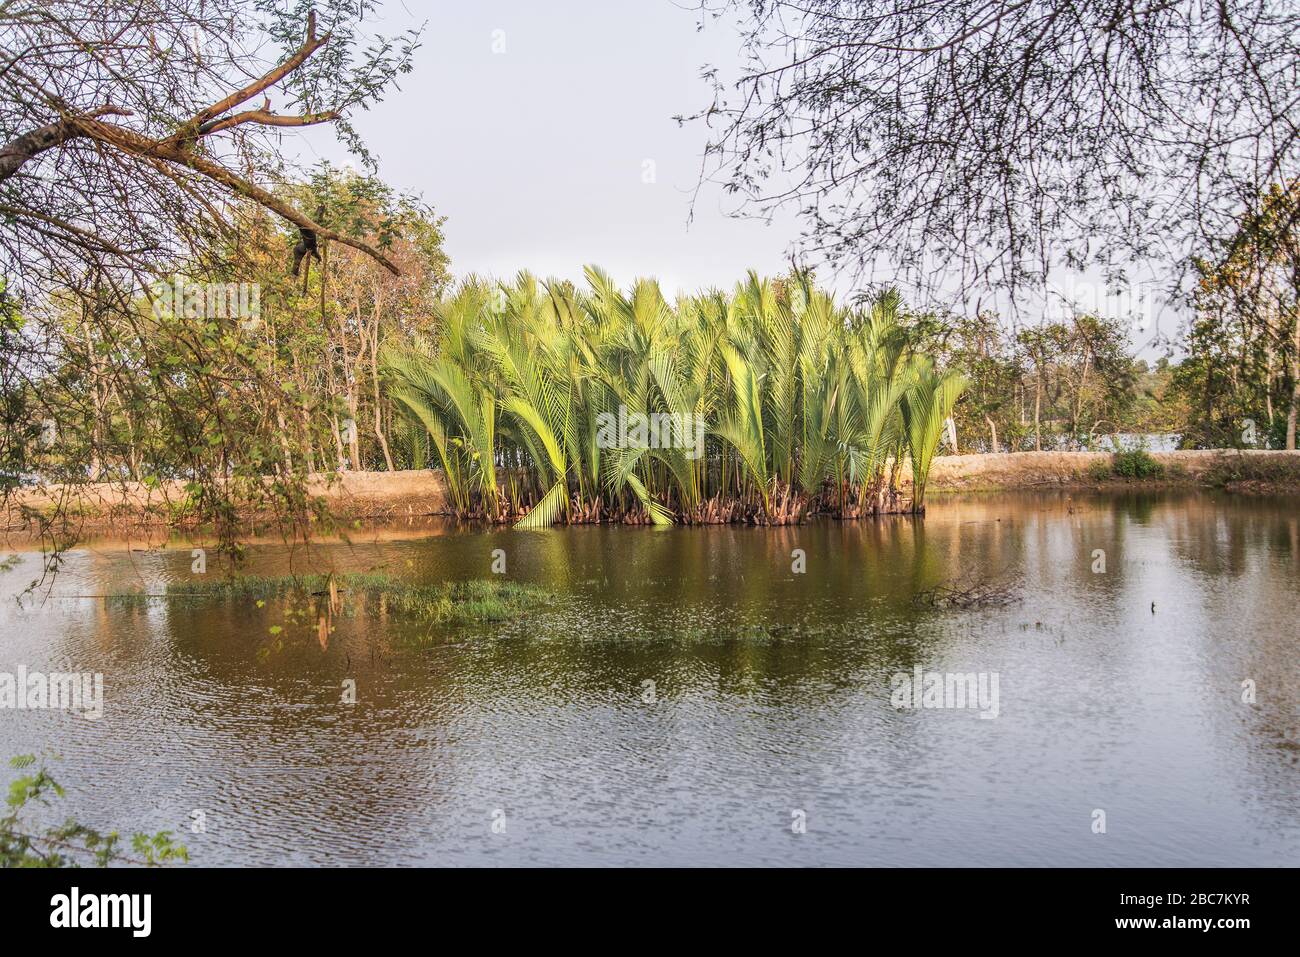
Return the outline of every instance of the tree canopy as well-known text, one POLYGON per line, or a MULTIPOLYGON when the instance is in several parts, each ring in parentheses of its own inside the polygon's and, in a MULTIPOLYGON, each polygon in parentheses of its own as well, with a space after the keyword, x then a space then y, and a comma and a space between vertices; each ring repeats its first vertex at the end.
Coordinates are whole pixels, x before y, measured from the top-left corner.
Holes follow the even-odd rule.
POLYGON ((1004 286, 1042 279, 1053 265, 1121 272, 1127 262, 1146 258, 1181 267, 1210 239, 1231 234, 1239 217, 1268 185, 1294 174, 1300 149, 1300 9, 1286 0, 830 0, 705 0, 704 15, 740 19, 745 69, 735 79, 710 68, 713 101, 695 115, 711 130, 703 177, 724 185, 739 201, 739 211, 763 215, 793 207, 805 222, 804 250, 865 272, 877 267, 902 269, 914 279, 1004 286))
MULTIPOLYGON (((132 280, 182 259, 206 261, 214 246, 229 251, 250 207, 267 208, 296 226, 362 249, 394 269, 376 246, 322 225, 275 193, 274 182, 284 176, 276 134, 287 128, 330 123, 362 161, 370 159, 348 116, 375 102, 409 66, 418 36, 369 37, 360 28, 373 0, 292 0, 171 0, 161 5, 123 0, 14 1, 1 4, 0 126, 0 270, 18 290, 83 287, 124 270, 132 280)), ((129 299, 129 281, 120 293, 129 299)))

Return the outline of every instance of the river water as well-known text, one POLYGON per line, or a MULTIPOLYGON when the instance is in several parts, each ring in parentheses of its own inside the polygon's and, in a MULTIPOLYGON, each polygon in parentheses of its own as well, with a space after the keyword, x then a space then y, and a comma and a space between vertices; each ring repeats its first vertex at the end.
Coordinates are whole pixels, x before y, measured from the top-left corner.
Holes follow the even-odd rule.
POLYGON ((381 569, 418 580, 490 578, 496 548, 508 578, 547 585, 556 598, 537 614, 502 625, 436 629, 374 613, 342 620, 323 650, 313 625, 287 621, 279 603, 156 601, 123 606, 94 596, 191 578, 191 545, 174 541, 160 549, 104 541, 73 553, 53 583, 15 602, 40 565, 33 553, 0 577, 0 670, 103 673, 103 718, 57 710, 0 710, 0 756, 39 752, 67 792, 56 813, 109 829, 177 831, 196 864, 1300 865, 1300 624, 1300 500, 1171 492, 1146 495, 1015 494, 935 500, 923 522, 904 517, 783 529, 590 527, 526 533, 441 526, 370 531, 303 550, 267 543, 250 548, 251 572, 381 569), (976 675, 988 694, 961 707, 927 707, 905 689, 919 675, 976 675), (940 609, 916 601, 928 588, 954 581, 1006 589, 1010 604, 940 609))

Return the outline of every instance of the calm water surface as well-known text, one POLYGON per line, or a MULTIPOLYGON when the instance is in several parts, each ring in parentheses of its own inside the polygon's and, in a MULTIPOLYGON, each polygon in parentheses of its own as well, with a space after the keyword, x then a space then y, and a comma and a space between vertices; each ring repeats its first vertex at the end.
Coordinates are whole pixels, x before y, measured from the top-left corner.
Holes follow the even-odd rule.
POLYGON ((0 753, 57 752, 50 768, 69 792, 58 811, 107 828, 181 831, 196 864, 1300 865, 1300 624, 1300 500, 1173 493, 1148 496, 1015 495, 935 502, 923 523, 904 518, 783 530, 584 528, 532 533, 434 528, 365 534, 305 551, 268 543, 251 548, 252 572, 382 569, 423 581, 489 577, 493 549, 505 549, 509 578, 548 585, 558 598, 540 613, 505 625, 441 631, 372 614, 341 621, 326 650, 276 604, 158 602, 123 608, 90 596, 191 578, 189 544, 139 551, 108 542, 73 553, 44 600, 13 601, 39 567, 38 555, 0 577, 0 669, 103 672, 106 715, 97 722, 67 712, 0 710, 0 753), (891 676, 918 666, 935 671, 999 673, 999 717, 987 721, 975 710, 897 710, 890 704, 891 676), (1021 600, 1003 607, 943 611, 915 606, 916 593, 948 580, 982 578, 1011 583, 1021 600), (356 680, 357 704, 338 703, 347 678, 356 680), (807 573, 792 573, 792 550, 805 550, 807 573), (1106 811, 1106 834, 1092 833, 1094 809, 1106 811), (194 809, 204 811, 206 832, 189 833, 194 809), (1242 703, 1244 680, 1255 681, 1256 702, 1242 703), (793 811, 804 812, 807 833, 792 832, 793 811), (1093 573, 1094 549, 1105 551, 1106 572, 1093 573), (494 812, 504 812, 505 833, 492 831, 494 812))

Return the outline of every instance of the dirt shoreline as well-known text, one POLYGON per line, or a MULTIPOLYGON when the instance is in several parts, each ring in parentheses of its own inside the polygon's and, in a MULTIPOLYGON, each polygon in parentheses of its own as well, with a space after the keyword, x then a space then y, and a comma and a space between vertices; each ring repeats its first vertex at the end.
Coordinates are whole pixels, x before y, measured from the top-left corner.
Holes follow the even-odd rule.
POLYGON ((928 492, 999 491, 1036 488, 1109 489, 1127 487, 1212 487, 1234 492, 1300 492, 1300 451, 1256 450, 1183 450, 1149 453, 1150 457, 1163 466, 1164 474, 1158 478, 1136 480, 1117 477, 1099 478, 1092 474, 1113 460, 1112 452, 1022 452, 935 457, 928 482, 928 492))
MULTIPOLYGON (((1214 487, 1244 493, 1300 493, 1300 452, 1252 450, 1150 452, 1165 469, 1162 478, 1133 480, 1097 475, 1112 458, 1109 452, 1020 452, 936 457, 932 465, 927 492, 942 495, 1023 489, 1094 489, 1184 487, 1214 487)), ((23 514, 23 506, 47 513, 60 504, 75 517, 73 524, 86 531, 130 527, 178 527, 176 505, 184 500, 184 483, 176 481, 147 486, 141 483, 100 483, 81 486, 53 486, 21 490, 9 504, 4 528, 12 534, 31 530, 23 514)), ((342 520, 387 521, 448 514, 446 490, 440 472, 427 469, 390 472, 345 472, 332 477, 320 476, 308 479, 308 493, 323 497, 331 514, 342 520)), ((910 487, 910 478, 903 475, 903 491, 910 487)))

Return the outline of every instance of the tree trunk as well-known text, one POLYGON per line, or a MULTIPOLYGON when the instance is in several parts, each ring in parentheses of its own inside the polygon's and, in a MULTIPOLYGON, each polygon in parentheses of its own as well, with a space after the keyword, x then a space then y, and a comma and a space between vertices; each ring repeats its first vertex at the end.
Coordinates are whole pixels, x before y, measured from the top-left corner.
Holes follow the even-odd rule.
POLYGON ((83 317, 82 324, 83 338, 89 363, 92 404, 92 431, 90 457, 88 468, 91 481, 99 481, 102 470, 101 453, 105 446, 105 404, 101 388, 101 363, 96 352, 89 324, 83 317))
POLYGON ((342 469, 346 467, 347 461, 342 440, 340 424, 336 415, 331 412, 331 421, 333 428, 333 433, 337 454, 338 468, 342 469))
POLYGON ((1273 389, 1274 381, 1277 376, 1276 367, 1276 352, 1272 337, 1266 339, 1265 354, 1266 359, 1265 366, 1265 387, 1264 391, 1265 409, 1269 425, 1269 431, 1271 432, 1275 417, 1273 402, 1273 389))
POLYGON ((303 438, 303 452, 307 474, 312 476, 316 471, 311 418, 308 408, 306 396, 308 391, 304 387, 304 380, 301 372, 299 358, 295 352, 292 357, 294 372, 294 380, 301 392, 301 399, 298 410, 303 438))
POLYGON ((1287 450, 1296 450, 1297 426, 1297 419, 1300 414, 1300 313, 1298 312, 1295 324, 1293 338, 1293 347, 1291 361, 1292 390, 1287 420, 1286 442, 1285 446, 1287 450))
POLYGON ((1083 400, 1092 354, 1090 348, 1085 354, 1082 372, 1072 406, 1072 414, 1071 429, 1074 445, 1078 449, 1079 423, 1082 410, 1083 400))
POLYGON ((1036 375, 1036 385, 1034 409, 1034 419, 1035 451, 1041 451, 1041 430, 1040 421, 1042 393, 1043 389, 1041 370, 1036 375))
POLYGON ((387 471, 394 472, 394 464, 391 456, 389 444, 383 427, 381 398, 378 374, 378 361, 377 356, 379 323, 378 306, 376 306, 375 314, 372 325, 370 344, 370 366, 372 385, 374 413, 374 431, 380 445, 386 466, 387 471))
POLYGON ((352 470, 361 471, 361 465, 359 451, 359 437, 356 419, 358 412, 358 402, 355 394, 351 393, 347 396, 350 426, 347 437, 348 452, 352 470))
POLYGON ((288 440, 289 430, 283 412, 278 400, 275 404, 275 413, 278 429, 279 441, 284 462, 285 474, 291 475, 293 471, 293 464, 291 448, 288 440))

